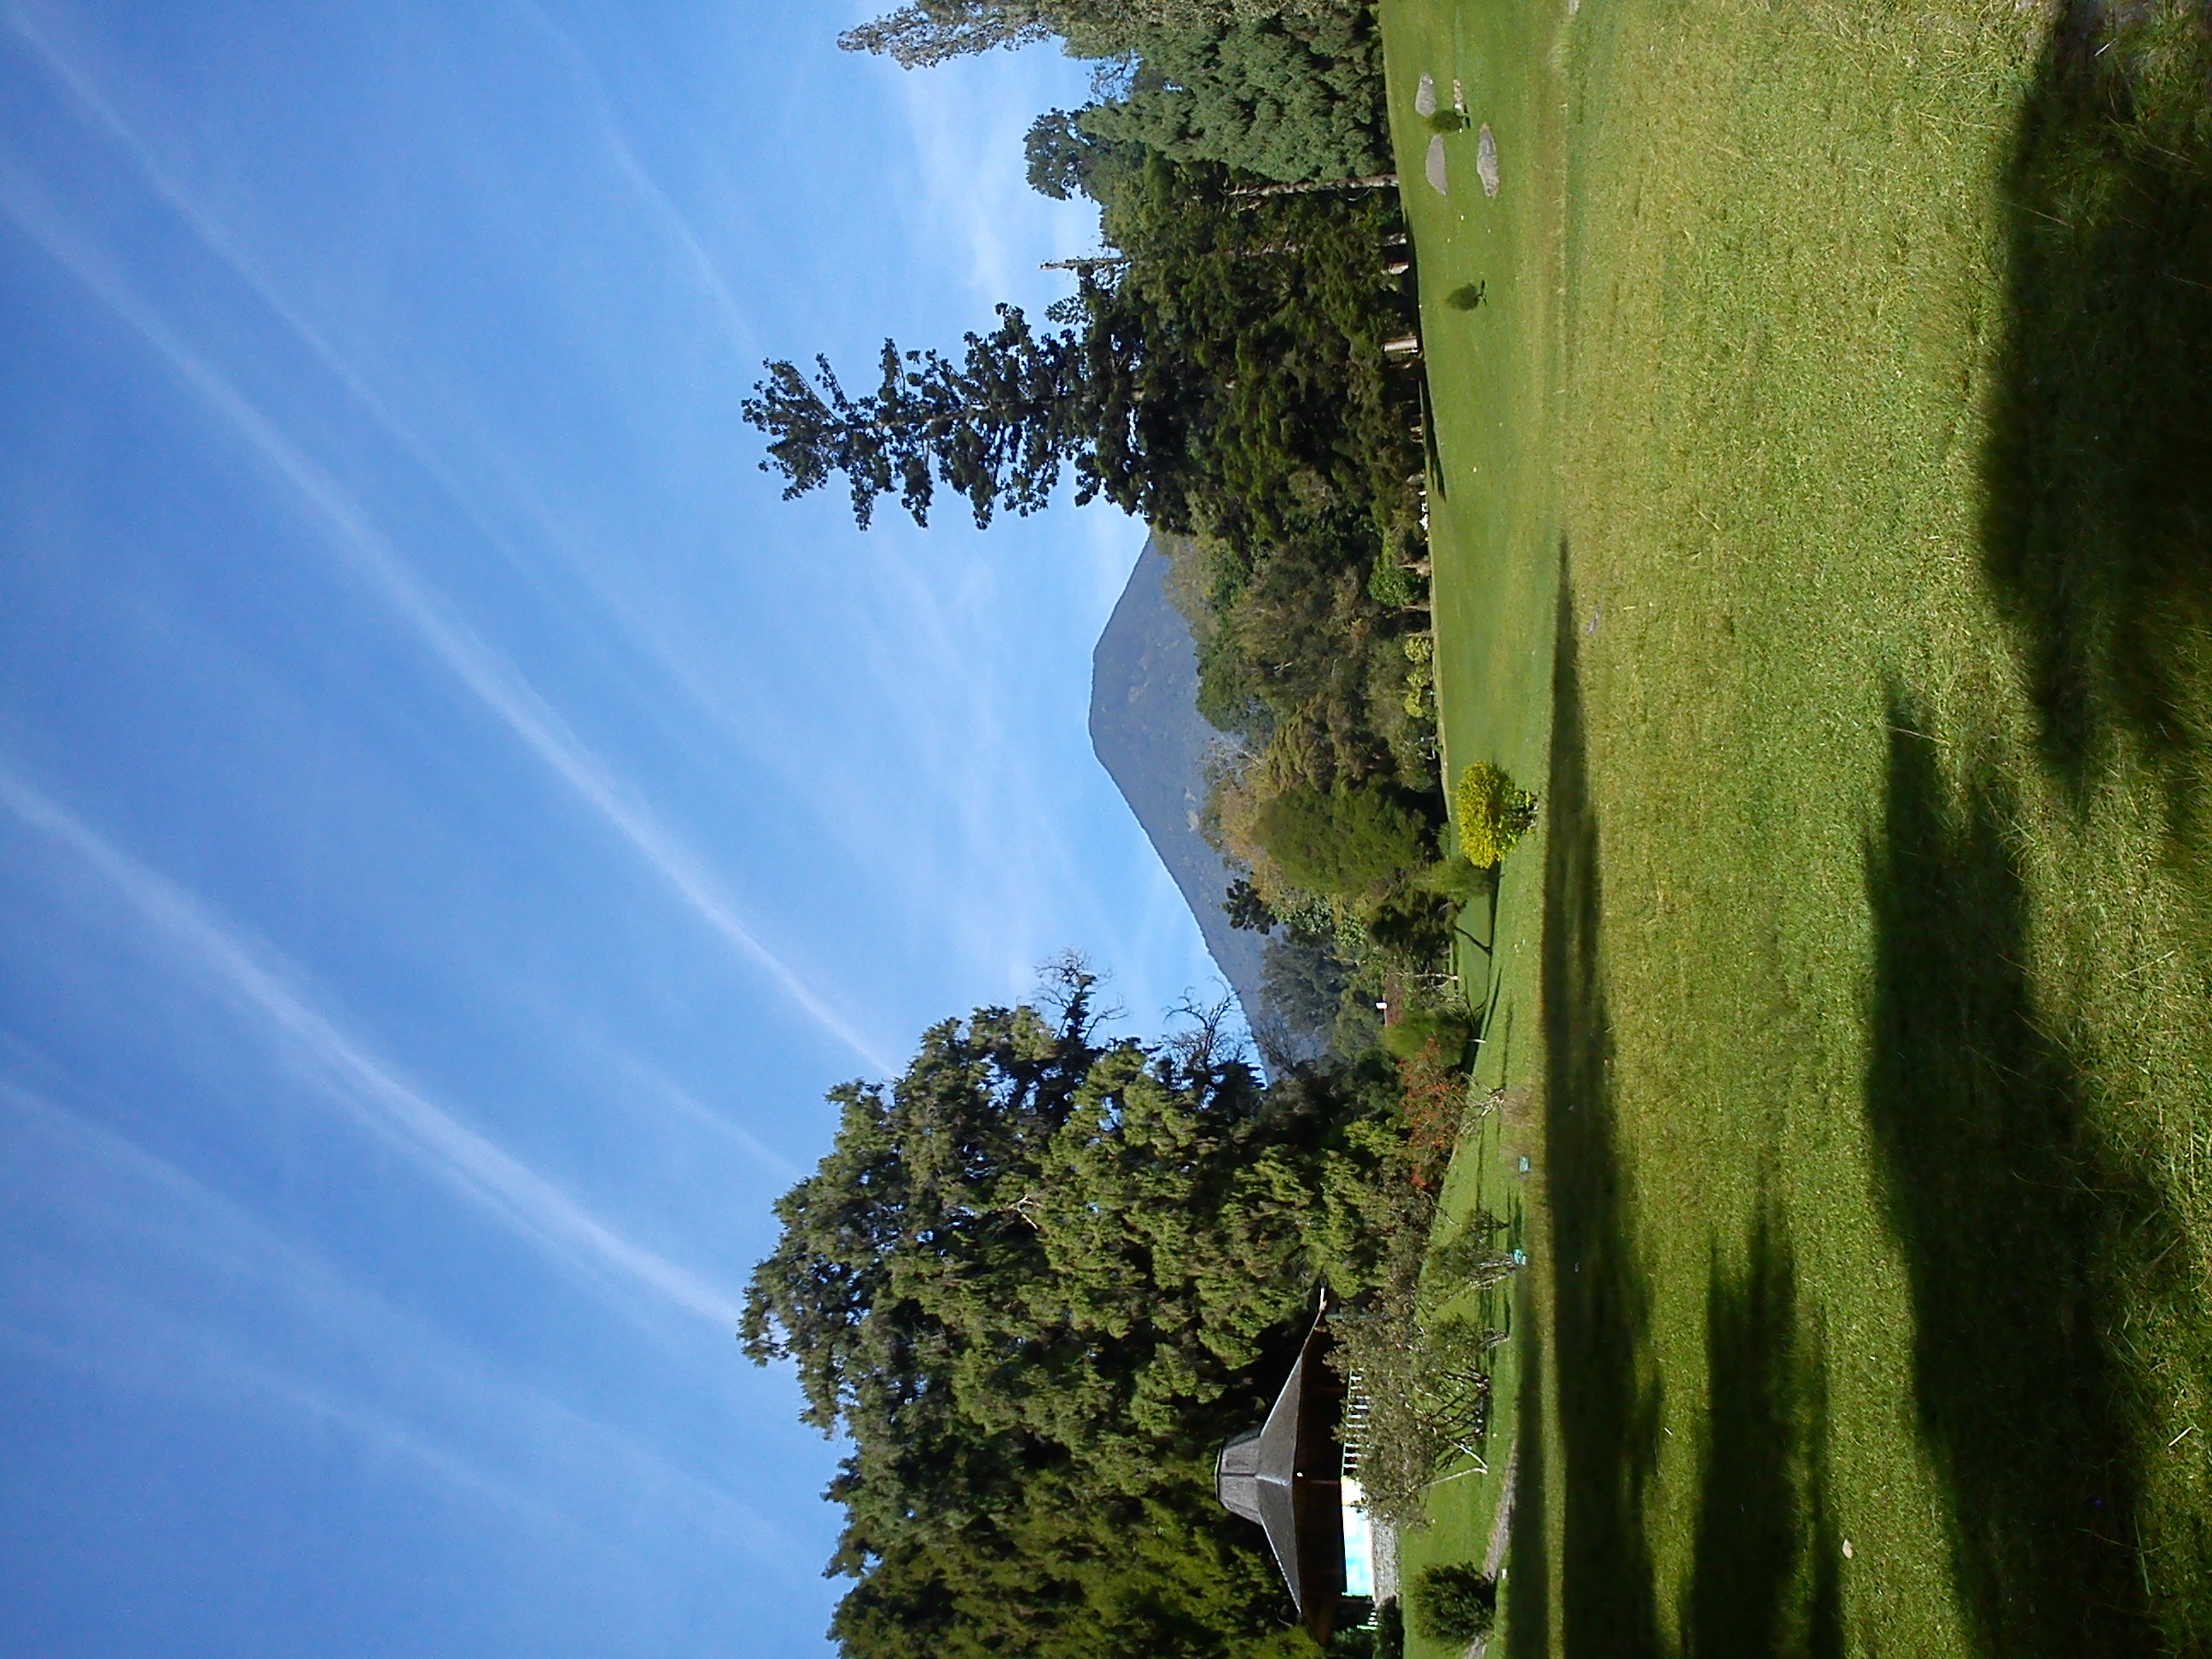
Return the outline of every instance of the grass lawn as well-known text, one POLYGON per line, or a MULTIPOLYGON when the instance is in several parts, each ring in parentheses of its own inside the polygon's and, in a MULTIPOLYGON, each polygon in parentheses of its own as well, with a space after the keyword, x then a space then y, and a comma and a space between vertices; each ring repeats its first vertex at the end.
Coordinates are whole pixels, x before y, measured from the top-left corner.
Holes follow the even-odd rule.
MULTIPOLYGON (((1488 1120, 1462 1150, 1447 1206, 1515 1203, 1531 1255, 1490 1459, 1517 1445, 1520 1488, 1504 1603, 1504 1652, 2049 1654, 2212 1650, 2212 58, 2197 26, 1954 0, 1909 4, 1385 0, 1392 118, 1418 257, 1431 402, 1440 698, 1449 763, 1496 760, 1544 795, 1540 831, 1504 867, 1492 956, 1463 951, 1462 972, 1492 1010, 1478 1078, 1533 1091, 1522 1127, 1488 1120), (1464 85, 1470 125, 1443 134, 1449 194, 1425 183, 1419 76, 1464 85), (1494 199, 1475 176, 1483 123, 1500 162, 1494 199)), ((1446 1484, 1405 1559, 1480 1559, 1498 1480, 1446 1484)))

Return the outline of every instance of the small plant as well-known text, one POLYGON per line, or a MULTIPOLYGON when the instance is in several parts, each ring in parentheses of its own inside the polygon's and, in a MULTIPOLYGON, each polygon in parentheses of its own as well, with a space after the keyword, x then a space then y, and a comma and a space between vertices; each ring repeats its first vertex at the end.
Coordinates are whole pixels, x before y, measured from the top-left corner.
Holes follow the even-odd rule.
POLYGON ((1415 1624, 1422 1634, 1433 1640, 1468 1643, 1489 1633, 1494 1623, 1497 1591, 1495 1581, 1466 1564, 1443 1564, 1425 1569, 1416 1578, 1410 1593, 1415 1624))
POLYGON ((1427 124, 1432 131, 1440 133, 1448 133, 1463 131, 1470 125, 1469 118, 1462 109, 1439 109, 1426 118, 1427 124))
POLYGON ((1397 1599, 1394 1597, 1383 1601, 1376 1611, 1374 1654, 1376 1659, 1404 1659, 1404 1624, 1402 1609, 1397 1599))
POLYGON ((1499 863, 1533 825, 1537 808, 1536 796, 1516 787, 1509 775, 1495 765, 1485 762, 1466 769, 1455 792, 1455 818, 1462 853, 1469 862, 1481 868, 1499 863))
POLYGON ((1414 584, 1415 571, 1409 566, 1391 556, 1387 550, 1376 555, 1368 581, 1368 595, 1379 605, 1392 609, 1417 609, 1421 597, 1414 584))
POLYGON ((1462 311, 1471 311, 1484 303, 1486 283, 1478 282, 1466 284, 1450 292, 1446 297, 1446 303, 1453 308, 1462 311))
POLYGON ((1402 702, 1403 709, 1410 719, 1433 719, 1433 673, 1427 663, 1417 661, 1409 666, 1402 702))
POLYGON ((1464 1012, 1446 1007, 1414 1006, 1384 1027, 1382 1049, 1393 1059, 1407 1061, 1431 1053, 1446 1067, 1458 1069, 1472 1033, 1471 1023, 1464 1012))
POLYGON ((1431 1246, 1425 1262, 1417 1309, 1425 1317, 1465 1291, 1486 1289, 1505 1281, 1519 1268, 1511 1246, 1498 1243, 1496 1235, 1506 1230, 1506 1224, 1495 1216, 1478 1212, 1451 1239, 1431 1246))
POLYGON ((1455 854, 1433 863, 1413 877, 1413 884, 1422 890, 1463 905, 1488 890, 1490 872, 1486 867, 1478 867, 1465 857, 1455 854))

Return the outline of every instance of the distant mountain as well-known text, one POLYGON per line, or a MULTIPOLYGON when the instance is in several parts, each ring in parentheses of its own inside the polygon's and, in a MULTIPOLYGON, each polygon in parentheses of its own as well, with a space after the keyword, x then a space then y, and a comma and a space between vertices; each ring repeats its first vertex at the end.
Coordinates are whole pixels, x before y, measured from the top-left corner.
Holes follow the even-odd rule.
POLYGON ((1094 651, 1090 730, 1095 753, 1121 793, 1193 913, 1210 952, 1257 1033, 1266 1028, 1270 1060, 1314 1056, 1322 1046, 1314 1035, 1283 1032, 1265 1018, 1262 1000, 1263 940, 1256 933, 1231 927, 1222 907, 1227 890, 1238 872, 1204 837, 1198 827, 1206 791, 1206 763, 1223 738, 1197 711, 1197 658, 1191 629, 1166 592, 1170 561, 1149 540, 1094 651))

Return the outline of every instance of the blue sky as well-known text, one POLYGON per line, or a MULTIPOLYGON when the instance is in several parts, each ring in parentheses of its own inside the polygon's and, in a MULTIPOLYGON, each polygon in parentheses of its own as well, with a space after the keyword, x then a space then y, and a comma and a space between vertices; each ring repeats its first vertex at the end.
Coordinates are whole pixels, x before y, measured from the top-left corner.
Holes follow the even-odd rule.
POLYGON ((823 1652, 834 1448, 798 1425, 789 1376, 744 1364, 731 1334, 745 1273, 772 1241, 771 1202, 827 1146, 827 1085, 894 1069, 927 1023, 1024 990, 1038 963, 1070 946, 1107 965, 1138 1029, 1212 973, 1194 927, 1085 741, 1088 655, 1142 538, 1117 514, 1067 508, 976 535, 955 512, 925 535, 890 514, 862 537, 834 494, 784 504, 738 410, 766 355, 830 354, 861 369, 884 335, 948 344, 1002 297, 1039 305, 1063 290, 1035 264, 1091 246, 1088 216, 1025 191, 1018 138, 1036 111, 1081 98, 1081 68, 1034 51, 911 76, 832 45, 862 10, 785 4, 386 0, 109 5, 0 3, 0 1629, 9 1652, 45 1655, 775 1655, 823 1652))

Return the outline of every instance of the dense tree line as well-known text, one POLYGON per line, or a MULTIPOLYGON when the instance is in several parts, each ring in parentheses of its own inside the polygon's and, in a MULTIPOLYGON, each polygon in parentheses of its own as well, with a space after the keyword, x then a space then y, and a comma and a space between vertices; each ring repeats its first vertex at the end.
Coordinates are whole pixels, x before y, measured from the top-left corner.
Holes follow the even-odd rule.
POLYGON ((1052 112, 1039 122, 1103 140, 1132 143, 1176 161, 1212 162, 1280 182, 1341 177, 1380 170, 1389 154, 1378 36, 1370 6, 1326 0, 922 0, 848 32, 842 40, 851 49, 885 52, 912 68, 993 49, 1056 38, 1070 54, 1098 64, 1094 100, 1073 112, 1052 112))
POLYGON ((1030 179, 1042 191, 1095 201, 1107 250, 1041 324, 1010 306, 954 352, 884 347, 872 386, 849 390, 828 363, 774 362, 747 411, 770 435, 769 460, 798 494, 842 477, 863 525, 886 495, 924 524, 944 493, 959 496, 975 521, 1040 510, 1066 483, 1079 502, 1104 498, 1169 533, 1178 599, 1200 642, 1201 713, 1230 738, 1207 825, 1266 901, 1249 919, 1270 933, 1271 979, 1285 994, 1261 1020, 1338 1032, 1341 1048, 1373 1037, 1361 1012, 1392 972, 1434 964, 1469 872, 1444 858, 1419 498, 1417 382, 1382 348, 1411 325, 1411 307, 1390 253, 1403 234, 1392 191, 1272 191, 1272 183, 1337 179, 1378 167, 1387 155, 1373 16, 1364 5, 1200 5, 1181 0, 925 0, 851 33, 847 43, 917 64, 1051 36, 1100 66, 1093 102, 1041 116, 1028 138, 1030 179), (1340 825, 1383 819, 1416 828, 1393 839, 1382 864, 1334 857, 1340 825), (1334 987, 1340 1018, 1317 1018, 1322 987, 1334 987))
POLYGON ((852 1443, 831 1492, 848 1517, 832 1569, 855 1578, 832 1630, 853 1659, 909 1659, 983 1653, 1227 1656, 1297 1651, 1281 1585, 1246 1524, 1222 1512, 1211 1494, 1210 1457, 1222 1437, 1256 1419, 1295 1348, 1322 1277, 1354 1292, 1383 1272, 1375 1205, 1405 1185, 1376 1076, 1303 1073, 1266 1086, 1206 1022, 1169 1044, 1104 1040, 1095 1027, 1090 976, 1072 963, 1057 971, 1042 1005, 986 1009, 932 1029, 900 1079, 836 1091, 842 1116, 832 1152, 777 1205, 782 1235, 750 1285, 742 1338, 755 1359, 795 1361, 811 1422, 852 1443))
POLYGON ((794 1362, 811 1422, 851 1443, 830 1492, 847 1516, 832 1569, 854 1579, 832 1628, 849 1659, 997 1655, 1286 1656, 1308 1646, 1256 1536, 1212 1498, 1211 1456, 1223 1437, 1255 1420, 1290 1360, 1320 1282, 1399 1312, 1364 1325, 1376 1364, 1409 1317, 1437 1147, 1407 1128, 1408 1091, 1372 1012, 1382 975, 1432 960, 1468 872, 1443 854, 1419 504, 1417 383, 1383 349, 1412 323, 1392 191, 1273 188, 1369 174, 1388 164, 1378 45, 1370 7, 1328 0, 918 0, 844 37, 912 67, 1048 38, 1098 67, 1090 103, 1041 115, 1027 138, 1031 183, 1097 205, 1103 251, 1042 319, 1009 306, 951 351, 884 343, 871 380, 848 386, 829 362, 773 362, 747 408, 792 495, 841 482, 862 526, 887 496, 922 525, 949 495, 977 523, 1041 510, 1064 487, 1140 516, 1162 533, 1200 652, 1200 709, 1226 738, 1208 829, 1247 869, 1231 916, 1265 933, 1270 1018, 1333 1036, 1328 1069, 1276 1066, 1266 1083, 1204 1023, 1173 1042, 1107 1042, 1096 1031, 1088 975, 1066 968, 1039 1006, 986 1009, 933 1029, 899 1079, 836 1091, 842 1123, 831 1153, 778 1204, 781 1237, 751 1281, 742 1338, 753 1358, 794 1362))

